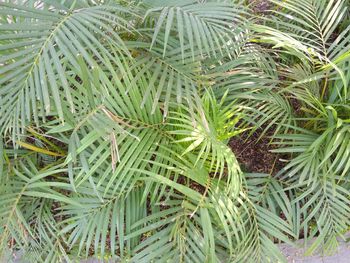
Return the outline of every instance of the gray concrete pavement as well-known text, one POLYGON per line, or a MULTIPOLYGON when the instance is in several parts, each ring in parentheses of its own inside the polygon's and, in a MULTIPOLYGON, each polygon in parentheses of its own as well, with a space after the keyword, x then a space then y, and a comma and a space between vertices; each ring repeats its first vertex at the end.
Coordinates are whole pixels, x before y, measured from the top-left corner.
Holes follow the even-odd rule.
POLYGON ((298 248, 291 247, 290 245, 283 244, 279 245, 282 252, 286 257, 289 263, 350 263, 350 244, 343 241, 339 241, 340 245, 337 250, 334 254, 325 256, 319 255, 308 256, 304 256, 306 250, 302 246, 302 241, 298 241, 298 248))

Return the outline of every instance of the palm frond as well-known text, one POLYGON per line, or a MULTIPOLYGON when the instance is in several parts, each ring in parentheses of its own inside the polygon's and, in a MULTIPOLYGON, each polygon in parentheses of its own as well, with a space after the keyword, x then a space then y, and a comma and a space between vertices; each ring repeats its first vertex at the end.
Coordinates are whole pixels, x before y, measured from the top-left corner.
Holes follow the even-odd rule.
POLYGON ((69 183, 59 180, 54 180, 50 181, 42 180, 47 177, 56 176, 66 171, 65 169, 58 169, 55 167, 45 171, 38 171, 31 160, 27 158, 26 162, 22 161, 15 167, 2 179, 1 190, 1 194, 2 198, 0 206, 1 218, 1 252, 5 249, 9 243, 11 248, 11 243, 24 249, 29 245, 30 240, 35 240, 36 236, 31 226, 30 220, 34 212, 35 202, 36 199, 40 200, 41 198, 66 203, 79 205, 58 191, 70 189, 69 183))
POLYGON ((198 3, 197 1, 190 0, 186 1, 162 1, 162 3, 157 3, 151 8, 147 10, 146 18, 156 13, 156 23, 154 28, 154 32, 151 44, 151 48, 155 43, 161 29, 164 33, 163 55, 166 54, 169 35, 177 34, 180 44, 183 59, 185 58, 184 53, 184 48, 188 43, 190 46, 193 60, 195 57, 195 50, 199 50, 201 55, 216 56, 216 52, 227 52, 226 47, 226 43, 231 40, 231 36, 233 36, 233 32, 242 31, 239 27, 243 20, 241 16, 244 14, 243 8, 238 8, 231 4, 224 2, 210 2, 198 3))
POLYGON ((105 57, 114 58, 106 46, 111 45, 127 53, 127 50, 119 35, 111 29, 116 27, 129 31, 127 23, 120 14, 131 12, 121 7, 115 6, 96 6, 73 10, 58 10, 14 5, 9 3, 1 3, 1 13, 10 14, 9 19, 2 19, 0 28, 2 32, 1 39, 3 56, 0 63, 4 65, 1 70, 1 122, 2 132, 12 130, 14 134, 20 134, 28 123, 33 120, 38 124, 40 118, 45 118, 49 114, 56 113, 63 123, 65 121, 64 112, 75 112, 75 98, 70 88, 70 83, 67 72, 80 68, 76 57, 80 54, 85 63, 92 67, 96 64, 95 58, 103 62, 105 57), (64 99, 68 103, 61 103, 64 99))

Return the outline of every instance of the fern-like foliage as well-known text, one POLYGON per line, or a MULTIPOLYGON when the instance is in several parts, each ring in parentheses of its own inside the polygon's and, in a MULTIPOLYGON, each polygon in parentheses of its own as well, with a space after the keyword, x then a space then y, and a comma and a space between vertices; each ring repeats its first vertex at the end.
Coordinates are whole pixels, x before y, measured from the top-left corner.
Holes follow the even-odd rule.
POLYGON ((350 224, 349 193, 350 150, 349 68, 350 26, 343 21, 349 14, 346 0, 270 1, 271 10, 262 17, 255 16, 244 1, 198 0, 143 0, 131 1, 115 0, 97 1, 5 0, 0 5, 0 259, 10 262, 17 256, 31 262, 72 262, 88 258, 128 262, 286 262, 278 246, 279 242, 293 243, 296 238, 304 237, 310 254, 321 248, 331 253, 350 224), (228 143, 230 138, 261 131, 260 138, 269 134, 277 152, 287 156, 285 166, 276 174, 263 174, 243 170, 228 143))

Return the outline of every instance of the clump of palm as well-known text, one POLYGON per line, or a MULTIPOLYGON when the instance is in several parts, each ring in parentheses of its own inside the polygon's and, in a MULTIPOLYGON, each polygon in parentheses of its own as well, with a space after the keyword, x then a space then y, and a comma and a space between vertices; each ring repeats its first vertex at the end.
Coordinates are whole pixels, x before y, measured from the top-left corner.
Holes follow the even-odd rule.
POLYGON ((349 14, 348 1, 271 1, 276 5, 270 16, 266 18, 266 24, 253 27, 259 36, 257 39, 272 48, 271 52, 278 54, 286 54, 279 58, 277 67, 281 78, 273 91, 283 98, 283 104, 278 98, 272 105, 270 99, 261 103, 260 118, 266 123, 274 122, 280 131, 272 138, 281 148, 274 151, 291 154, 292 159, 279 173, 293 191, 291 202, 297 206, 295 212, 297 216, 295 233, 303 233, 306 242, 317 236, 308 250, 309 254, 321 247, 326 251, 333 251, 338 242, 337 237, 342 236, 348 229, 350 221, 348 176, 350 171, 349 139, 350 134, 349 120, 350 116, 349 105, 349 73, 350 27, 348 23, 344 28, 343 22, 349 14), (283 107, 286 104, 294 108, 292 114, 283 107), (281 105, 279 112, 274 105, 281 105))
POLYGON ((342 31, 331 47, 329 39, 342 19, 332 19, 333 14, 345 15, 345 2, 292 1, 280 3, 262 25, 257 25, 242 1, 96 1, 42 1, 7 1, 0 4, 0 64, 0 104, 1 148, 0 255, 10 261, 14 253, 34 262, 72 261, 78 259, 92 257, 134 262, 208 262, 285 261, 275 243, 292 241, 303 231, 305 237, 319 236, 309 251, 319 247, 325 239, 326 250, 335 246, 336 240, 349 226, 349 196, 347 179, 349 167, 348 90, 348 40, 348 29, 342 31), (229 139, 243 132, 255 131, 261 125, 274 131, 273 141, 281 146, 280 151, 291 153, 292 159, 277 176, 242 172, 234 154, 227 145, 229 139), (292 107, 291 100, 297 100, 301 108, 300 117, 292 107), (296 23, 285 22, 294 14, 296 23), (310 18, 310 27, 306 26, 302 19, 310 18), (305 6, 311 9, 299 12, 305 6))

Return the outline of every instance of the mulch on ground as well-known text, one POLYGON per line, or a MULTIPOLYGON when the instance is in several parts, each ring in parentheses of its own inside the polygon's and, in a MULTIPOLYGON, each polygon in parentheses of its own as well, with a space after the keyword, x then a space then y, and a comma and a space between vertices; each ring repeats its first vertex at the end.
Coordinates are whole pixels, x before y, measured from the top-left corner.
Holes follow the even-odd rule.
POLYGON ((270 142, 269 134, 264 135, 260 140, 259 137, 262 134, 258 131, 253 134, 249 137, 249 133, 244 133, 232 138, 229 143, 230 147, 236 156, 241 168, 244 172, 257 173, 262 173, 275 174, 281 169, 286 165, 282 160, 286 157, 272 152, 270 151, 277 148, 273 145, 270 142))

